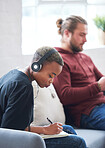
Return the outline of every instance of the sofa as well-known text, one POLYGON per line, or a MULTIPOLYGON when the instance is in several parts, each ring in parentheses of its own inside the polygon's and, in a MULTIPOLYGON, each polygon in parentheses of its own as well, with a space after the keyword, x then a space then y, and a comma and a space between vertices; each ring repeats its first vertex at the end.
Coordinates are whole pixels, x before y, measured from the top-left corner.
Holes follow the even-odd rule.
POLYGON ((10 129, 0 128, 0 148, 46 148, 44 141, 38 134, 33 133, 24 131, 14 130, 10 129))
MULTIPOLYGON (((34 120, 32 124, 37 126, 38 125, 42 125, 40 126, 47 125, 50 123, 47 121, 47 117, 53 122, 60 122, 64 124, 65 124, 65 115, 63 107, 59 100, 59 99, 53 86, 53 85, 50 86, 46 88, 41 88, 34 82, 33 84, 35 100, 34 101, 34 120)), ((75 128, 76 131, 79 136, 83 137, 86 142, 88 148, 105 148, 105 131, 98 130, 86 129, 81 129, 75 128)))

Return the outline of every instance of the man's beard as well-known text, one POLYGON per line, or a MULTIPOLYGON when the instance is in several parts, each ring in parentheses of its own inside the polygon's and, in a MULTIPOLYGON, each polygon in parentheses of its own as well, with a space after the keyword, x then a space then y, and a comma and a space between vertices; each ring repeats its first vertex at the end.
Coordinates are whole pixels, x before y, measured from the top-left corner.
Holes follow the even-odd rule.
POLYGON ((84 48, 80 48, 75 45, 71 42, 70 43, 70 47, 73 52, 73 53, 77 53, 82 51, 83 49, 84 48))

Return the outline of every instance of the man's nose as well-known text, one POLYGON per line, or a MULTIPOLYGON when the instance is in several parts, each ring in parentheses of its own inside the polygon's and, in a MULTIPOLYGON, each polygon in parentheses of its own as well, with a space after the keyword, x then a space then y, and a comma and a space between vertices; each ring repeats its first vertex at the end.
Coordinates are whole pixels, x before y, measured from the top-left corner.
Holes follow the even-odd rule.
POLYGON ((86 36, 84 39, 84 42, 87 42, 86 36))

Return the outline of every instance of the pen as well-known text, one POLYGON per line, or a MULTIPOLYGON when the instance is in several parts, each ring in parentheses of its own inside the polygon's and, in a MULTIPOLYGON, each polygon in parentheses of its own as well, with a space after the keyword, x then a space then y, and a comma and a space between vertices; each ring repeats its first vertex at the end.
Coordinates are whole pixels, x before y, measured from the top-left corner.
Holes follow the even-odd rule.
POLYGON ((52 124, 54 123, 47 117, 47 120, 52 124))

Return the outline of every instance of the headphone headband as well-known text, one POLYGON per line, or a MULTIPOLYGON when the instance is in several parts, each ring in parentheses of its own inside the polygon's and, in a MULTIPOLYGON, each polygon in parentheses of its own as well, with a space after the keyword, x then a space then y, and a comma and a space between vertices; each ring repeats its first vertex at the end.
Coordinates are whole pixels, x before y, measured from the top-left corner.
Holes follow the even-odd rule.
POLYGON ((41 64, 53 53, 58 52, 54 49, 53 49, 49 51, 37 62, 40 64, 41 64))
POLYGON ((58 52, 54 49, 53 49, 49 51, 39 60, 40 61, 34 62, 31 66, 32 70, 36 72, 39 72, 37 71, 41 70, 43 62, 53 53, 58 52))

